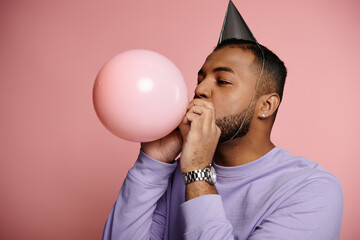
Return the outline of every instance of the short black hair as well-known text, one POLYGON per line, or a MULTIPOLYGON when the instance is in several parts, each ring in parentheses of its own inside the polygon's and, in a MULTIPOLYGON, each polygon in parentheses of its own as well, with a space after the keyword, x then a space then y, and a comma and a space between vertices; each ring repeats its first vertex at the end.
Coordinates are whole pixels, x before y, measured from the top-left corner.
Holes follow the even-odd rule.
POLYGON ((260 74, 263 62, 263 57, 265 58, 265 62, 263 72, 260 81, 257 85, 259 89, 256 89, 257 93, 257 97, 265 94, 274 92, 278 94, 281 102, 283 95, 283 91, 285 83, 285 79, 287 74, 287 70, 284 64, 284 62, 279 59, 280 58, 266 47, 251 41, 232 38, 223 41, 215 47, 214 51, 221 49, 225 47, 237 47, 247 51, 251 51, 255 56, 254 63, 254 70, 260 74))

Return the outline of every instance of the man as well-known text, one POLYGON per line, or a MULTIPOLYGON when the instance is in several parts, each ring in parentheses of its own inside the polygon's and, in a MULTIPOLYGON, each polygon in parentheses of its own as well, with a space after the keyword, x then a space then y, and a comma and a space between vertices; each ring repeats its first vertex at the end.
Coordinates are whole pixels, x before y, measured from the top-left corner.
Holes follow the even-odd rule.
POLYGON ((301 157, 295 157, 283 149, 274 145, 269 138, 281 98, 286 74, 286 69, 282 61, 268 49, 258 44, 254 39, 246 40, 228 38, 221 40, 216 48, 207 58, 198 74, 198 84, 195 91, 195 96, 188 106, 188 110, 179 128, 167 136, 154 142, 142 143, 139 158, 127 176, 105 226, 103 239, 317 239, 339 239, 341 224, 343 201, 341 187, 337 179, 317 164, 301 157), (178 160, 173 161, 180 152, 182 157, 178 160))

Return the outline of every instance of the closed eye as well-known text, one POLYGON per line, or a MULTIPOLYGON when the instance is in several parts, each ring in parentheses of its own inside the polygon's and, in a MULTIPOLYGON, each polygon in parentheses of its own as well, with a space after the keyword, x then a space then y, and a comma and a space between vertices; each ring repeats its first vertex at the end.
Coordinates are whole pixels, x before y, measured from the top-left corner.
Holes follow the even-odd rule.
POLYGON ((230 82, 221 80, 219 80, 221 79, 217 80, 217 83, 221 85, 232 84, 230 82))

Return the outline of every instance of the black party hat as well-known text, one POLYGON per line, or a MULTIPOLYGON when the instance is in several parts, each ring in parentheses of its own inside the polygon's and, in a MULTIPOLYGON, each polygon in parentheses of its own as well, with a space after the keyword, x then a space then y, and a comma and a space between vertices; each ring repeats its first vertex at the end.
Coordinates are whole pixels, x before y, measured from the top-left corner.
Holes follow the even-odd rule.
POLYGON ((257 42, 244 20, 235 6, 232 2, 231 0, 230 0, 228 6, 226 14, 219 39, 218 44, 227 39, 229 39, 233 38, 246 40, 251 41, 257 43, 257 42))

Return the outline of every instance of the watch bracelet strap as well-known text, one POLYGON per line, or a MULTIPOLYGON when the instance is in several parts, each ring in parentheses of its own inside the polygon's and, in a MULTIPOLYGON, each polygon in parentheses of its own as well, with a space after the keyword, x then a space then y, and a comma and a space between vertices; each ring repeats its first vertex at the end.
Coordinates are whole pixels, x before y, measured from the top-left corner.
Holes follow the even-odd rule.
POLYGON ((207 167, 206 169, 200 170, 196 170, 183 174, 184 182, 186 184, 188 184, 197 181, 206 180, 204 181, 209 181, 209 177, 207 173, 208 171, 207 167))

